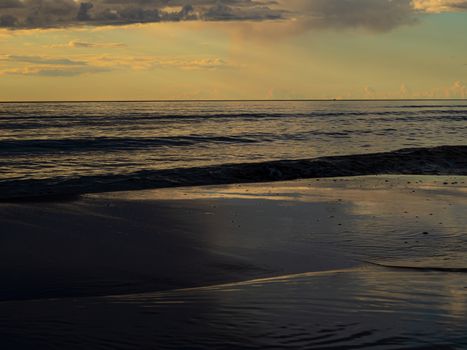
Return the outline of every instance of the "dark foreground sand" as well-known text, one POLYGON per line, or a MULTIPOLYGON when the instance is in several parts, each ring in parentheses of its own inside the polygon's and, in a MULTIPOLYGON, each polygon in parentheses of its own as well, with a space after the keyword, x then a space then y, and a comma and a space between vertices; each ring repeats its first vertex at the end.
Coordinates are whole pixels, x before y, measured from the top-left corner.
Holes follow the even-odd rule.
POLYGON ((78 200, 62 202, 0 203, 0 279, 0 346, 5 349, 132 348, 154 349, 253 348, 467 348, 467 231, 467 177, 436 177, 390 176, 297 181, 293 182, 176 189, 88 195, 78 200))

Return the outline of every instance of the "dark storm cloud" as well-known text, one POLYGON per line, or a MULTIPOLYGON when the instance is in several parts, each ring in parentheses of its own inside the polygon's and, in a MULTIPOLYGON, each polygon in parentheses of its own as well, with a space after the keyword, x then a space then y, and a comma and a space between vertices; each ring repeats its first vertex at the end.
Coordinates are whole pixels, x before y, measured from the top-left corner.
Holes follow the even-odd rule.
POLYGON ((4 1, 0 1, 0 9, 4 9, 19 8, 23 6, 22 2, 19 0, 2 0, 4 1))
POLYGON ((136 0, 131 1, 123 0, 92 0, 86 1, 64 0, 0 0, 0 27, 11 28, 35 28, 60 27, 83 24, 92 25, 103 25, 141 23, 168 21, 201 20, 255 20, 278 19, 283 17, 283 10, 273 8, 275 1, 237 0, 136 0))
MULTIPOLYGON (((290 0, 289 4, 294 4, 299 13, 305 14, 302 18, 302 25, 309 27, 336 28, 362 28, 374 31, 387 31, 402 25, 410 24, 415 22, 417 13, 413 6, 412 0, 290 0)), ((283 0, 284 5, 287 2, 283 0)))
POLYGON ((467 9, 467 0, 0 0, 0 27, 15 29, 61 27, 83 25, 91 25, 95 26, 172 21, 202 20, 207 21, 258 21, 285 20, 294 21, 305 29, 316 28, 361 28, 376 31, 387 31, 402 25, 414 23, 421 12, 460 11, 467 9))

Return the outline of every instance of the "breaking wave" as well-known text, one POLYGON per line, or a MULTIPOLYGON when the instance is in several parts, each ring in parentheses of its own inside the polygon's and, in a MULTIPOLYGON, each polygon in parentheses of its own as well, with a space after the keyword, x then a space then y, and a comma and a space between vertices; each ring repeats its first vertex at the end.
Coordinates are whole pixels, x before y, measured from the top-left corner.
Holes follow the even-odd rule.
POLYGON ((124 174, 110 174, 74 177, 61 177, 42 179, 25 179, 0 181, 0 199, 6 201, 37 197, 78 195, 88 193, 188 186, 281 181, 312 178, 377 175, 382 174, 439 175, 467 175, 467 146, 442 146, 429 148, 409 148, 390 152, 352 155, 325 157, 309 159, 269 161, 257 163, 228 164, 200 167, 153 170, 145 170, 124 174))

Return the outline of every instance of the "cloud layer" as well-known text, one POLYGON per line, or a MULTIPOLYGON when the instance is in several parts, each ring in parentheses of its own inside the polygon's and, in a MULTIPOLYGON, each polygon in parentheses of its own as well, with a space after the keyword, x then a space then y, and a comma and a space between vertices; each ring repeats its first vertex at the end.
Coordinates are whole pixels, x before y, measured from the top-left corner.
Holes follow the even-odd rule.
POLYGON ((171 58, 147 55, 145 56, 132 56, 124 55, 120 56, 110 55, 84 55, 79 58, 72 59, 68 58, 61 58, 46 56, 34 56, 30 55, 26 56, 16 55, 0 55, 0 75, 56 76, 68 77, 94 73, 100 73, 121 70, 147 71, 157 69, 203 70, 209 70, 235 68, 235 64, 226 61, 218 57, 175 57, 171 58))
POLYGON ((444 12, 454 12, 463 11, 467 10, 467 0, 413 0, 413 7, 418 10, 435 13, 444 12))
POLYGON ((386 31, 399 26, 413 23, 420 12, 446 12, 467 10, 467 0, 0 0, 0 27, 14 29, 42 28, 87 25, 97 26, 168 21, 185 21, 189 20, 212 21, 294 21, 307 28, 317 27, 322 28, 361 28, 379 31, 386 31))
POLYGON ((406 25, 414 23, 416 19, 416 12, 413 7, 411 0, 282 0, 283 5, 293 8, 299 22, 304 26, 308 28, 360 28, 378 31, 386 31, 402 25, 406 25))
POLYGON ((86 1, 70 0, 0 0, 0 27, 13 28, 32 28, 55 27, 85 24, 90 25, 111 25, 168 21, 201 20, 217 20, 221 21, 234 20, 262 20, 283 18, 284 10, 274 8, 275 1, 265 0, 134 0, 130 1, 122 0, 90 0, 86 1))

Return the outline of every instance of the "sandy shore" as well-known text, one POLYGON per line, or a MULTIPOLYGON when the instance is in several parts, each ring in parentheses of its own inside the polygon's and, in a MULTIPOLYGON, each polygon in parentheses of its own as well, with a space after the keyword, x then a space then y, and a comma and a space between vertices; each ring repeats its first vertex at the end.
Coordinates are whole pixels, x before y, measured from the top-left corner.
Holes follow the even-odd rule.
POLYGON ((13 349, 88 348, 168 348, 285 348, 322 347, 399 348, 442 345, 449 349, 467 345, 467 279, 465 275, 467 240, 467 177, 376 176, 372 177, 307 180, 292 182, 153 190, 86 195, 72 201, 17 203, 0 203, 0 273, 2 284, 0 292, 0 344, 13 349))
POLYGON ((174 289, 287 274, 348 268, 359 265, 364 261, 409 260, 414 265, 416 258, 431 259, 430 265, 462 267, 461 254, 451 250, 447 261, 440 252, 433 254, 428 251, 439 239, 438 235, 455 227, 466 227, 461 214, 467 202, 465 177, 400 177, 394 176, 311 180, 280 183, 203 187, 112 193, 85 196, 75 201, 0 204, 0 224, 2 228, 0 251, 0 272, 4 287, 0 292, 1 300, 51 297, 103 295, 174 289))

